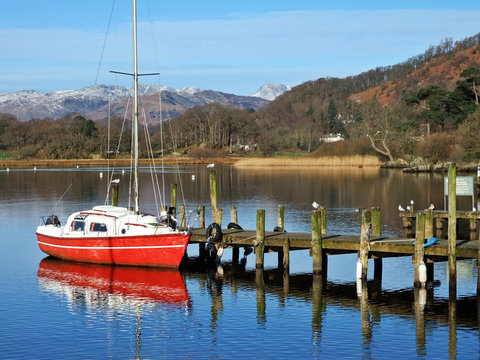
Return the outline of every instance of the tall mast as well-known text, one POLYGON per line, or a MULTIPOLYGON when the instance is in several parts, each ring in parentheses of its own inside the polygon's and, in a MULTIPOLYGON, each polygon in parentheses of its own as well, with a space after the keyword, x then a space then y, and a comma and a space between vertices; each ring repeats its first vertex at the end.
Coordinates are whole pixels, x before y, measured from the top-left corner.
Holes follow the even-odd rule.
POLYGON ((139 113, 138 108, 138 76, 137 53, 137 25, 136 4, 136 0, 133 0, 133 43, 134 65, 134 71, 133 75, 134 79, 134 105, 133 124, 134 146, 134 197, 135 205, 134 209, 136 214, 139 214, 139 197, 138 174, 138 117, 139 113))

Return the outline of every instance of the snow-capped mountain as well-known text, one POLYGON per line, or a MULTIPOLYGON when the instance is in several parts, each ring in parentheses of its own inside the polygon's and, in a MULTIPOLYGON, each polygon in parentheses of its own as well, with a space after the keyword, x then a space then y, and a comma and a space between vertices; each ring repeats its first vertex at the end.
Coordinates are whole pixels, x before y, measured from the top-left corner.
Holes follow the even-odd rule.
POLYGON ((268 84, 262 85, 258 91, 251 95, 251 96, 260 98, 271 101, 275 100, 276 98, 285 92, 290 90, 291 88, 288 86, 281 84, 276 84, 270 83, 268 84))
MULTIPOLYGON (((105 118, 109 108, 116 114, 123 114, 127 105, 127 98, 132 94, 132 89, 122 86, 93 85, 79 90, 67 90, 44 92, 39 92, 32 90, 26 90, 13 93, 0 93, 0 113, 8 113, 14 115, 20 120, 29 120, 35 118, 51 118, 56 119, 71 113, 80 113, 95 120, 105 118)), ((158 92, 162 90, 162 118, 167 119, 178 115, 187 109, 211 103, 217 103, 242 108, 251 108, 257 110, 267 105, 270 101, 268 97, 273 98, 275 92, 270 85, 262 86, 255 96, 241 96, 209 90, 204 90, 193 87, 187 87, 177 90, 173 88, 159 85, 149 85, 139 84, 140 100, 144 107, 147 115, 150 119, 158 116, 158 110, 154 108, 154 101, 158 102, 158 92)), ((280 84, 274 86, 282 89, 280 84)))

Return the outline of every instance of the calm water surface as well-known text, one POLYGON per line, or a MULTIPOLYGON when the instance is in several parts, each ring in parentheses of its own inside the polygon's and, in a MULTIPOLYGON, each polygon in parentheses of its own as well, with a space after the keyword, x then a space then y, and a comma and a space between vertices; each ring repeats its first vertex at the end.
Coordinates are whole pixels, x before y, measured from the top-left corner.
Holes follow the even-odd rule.
MULTIPOLYGON (((480 338, 476 296, 476 262, 458 261, 458 293, 456 312, 449 311, 448 278, 444 262, 435 264, 435 283, 423 293, 413 291, 413 266, 410 258, 384 259, 382 283, 373 281, 373 262, 369 267, 368 289, 357 289, 355 278, 356 255, 329 256, 327 283, 316 281, 310 274, 312 262, 307 251, 292 252, 290 276, 278 270, 276 254, 267 254, 265 272, 255 272, 254 254, 243 260, 243 266, 231 266, 231 250, 226 250, 222 260, 223 273, 198 269, 189 264, 179 271, 162 271, 149 269, 97 266, 58 261, 47 257, 38 248, 34 232, 41 216, 54 212, 64 220, 71 212, 105 202, 107 169, 64 169, 60 170, 14 170, 0 172, 0 351, 4 359, 111 358, 290 358, 391 358, 392 353, 402 358, 478 358, 480 338), (71 183, 69 190, 53 211, 51 210, 71 183)), ((225 209, 223 223, 229 223, 229 205, 237 206, 239 222, 244 228, 254 229, 257 209, 266 209, 266 230, 271 230, 276 224, 278 204, 285 205, 285 227, 287 231, 309 232, 311 202, 316 201, 327 208, 327 229, 329 233, 358 234, 361 218, 356 208, 379 206, 382 211, 382 234, 401 235, 401 222, 396 209, 399 203, 405 207, 413 198, 416 208, 426 208, 431 203, 443 208, 443 184, 441 175, 407 175, 397 171, 372 169, 272 170, 237 169, 217 166, 219 206, 225 209)), ((199 204, 209 205, 209 186, 208 173, 204 166, 190 166, 177 169, 169 168, 165 177, 167 195, 173 182, 178 184, 178 200, 192 210, 199 204)), ((153 191, 142 187, 141 200, 144 210, 154 212, 153 191)), ((128 172, 115 176, 121 179, 120 204, 128 205, 128 172)), ((198 245, 192 245, 187 249, 191 259, 198 255, 198 245)), ((140 176, 146 182, 151 177, 146 170, 140 176)), ((207 211, 207 223, 211 222, 211 212, 207 211)))

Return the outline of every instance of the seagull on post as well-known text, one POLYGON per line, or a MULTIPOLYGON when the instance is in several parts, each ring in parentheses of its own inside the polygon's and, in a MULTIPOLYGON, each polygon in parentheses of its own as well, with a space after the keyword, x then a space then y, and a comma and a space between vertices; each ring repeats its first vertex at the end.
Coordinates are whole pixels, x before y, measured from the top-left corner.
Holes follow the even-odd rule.
POLYGON ((215 164, 213 163, 211 163, 206 166, 206 167, 211 169, 212 168, 213 168, 215 164))
POLYGON ((400 204, 398 207, 399 212, 400 211, 405 211, 405 210, 400 204))
POLYGON ((434 210, 435 208, 434 204, 433 203, 429 205, 431 206, 428 207, 429 210, 434 210))
POLYGON ((121 179, 116 178, 118 179, 115 179, 111 180, 111 183, 115 184, 119 184, 120 180, 121 179))
POLYGON ((312 208, 313 206, 314 210, 318 210, 320 207, 320 205, 316 202, 314 201, 312 204, 312 208))
POLYGON ((411 205, 414 205, 414 201, 412 199, 410 202, 411 205))

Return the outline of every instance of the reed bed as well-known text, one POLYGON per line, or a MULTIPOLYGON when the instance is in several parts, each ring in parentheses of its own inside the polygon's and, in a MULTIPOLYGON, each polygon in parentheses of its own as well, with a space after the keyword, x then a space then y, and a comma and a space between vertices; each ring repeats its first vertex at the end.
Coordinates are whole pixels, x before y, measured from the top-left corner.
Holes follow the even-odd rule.
POLYGON ((328 156, 315 158, 311 157, 293 158, 248 158, 239 160, 235 164, 236 167, 322 167, 326 167, 330 166, 339 167, 380 167, 382 163, 376 156, 366 155, 354 155, 352 156, 328 156))

